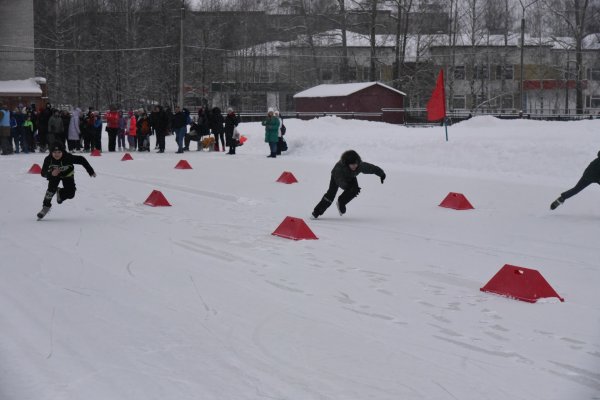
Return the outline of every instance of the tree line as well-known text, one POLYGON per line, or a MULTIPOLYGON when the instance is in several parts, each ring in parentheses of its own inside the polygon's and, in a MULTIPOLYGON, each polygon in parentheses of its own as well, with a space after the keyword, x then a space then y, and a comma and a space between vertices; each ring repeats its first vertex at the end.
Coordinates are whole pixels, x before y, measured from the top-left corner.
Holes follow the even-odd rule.
POLYGON ((590 33, 599 32, 600 6, 597 1, 581 0, 252 0, 34 0, 34 10, 36 75, 47 77, 50 95, 55 104, 90 106, 102 109, 113 103, 125 108, 136 108, 145 104, 176 104, 179 91, 179 57, 182 41, 184 58, 184 84, 188 99, 211 103, 213 94, 213 83, 241 79, 248 83, 270 83, 273 90, 300 90, 326 81, 340 83, 361 80, 380 80, 385 75, 385 83, 422 98, 432 87, 436 67, 426 57, 429 38, 434 34, 443 37, 451 51, 444 65, 449 68, 456 64, 457 53, 451 50, 463 45, 457 38, 471 37, 473 48, 485 35, 501 35, 507 39, 521 31, 521 20, 524 16, 524 31, 531 35, 572 39, 577 90, 577 109, 583 108, 581 82, 585 77, 583 66, 583 41, 590 33), (273 73, 268 54, 251 54, 238 51, 263 43, 292 41, 302 37, 305 54, 301 61, 286 64, 289 73, 273 73), (357 77, 357 60, 350 58, 347 37, 353 33, 362 34, 368 43, 368 57, 361 67, 362 74, 357 77), (319 53, 319 35, 334 29, 340 33, 334 59, 327 59, 319 53), (384 66, 377 38, 386 35, 393 44, 393 63, 384 66), (254 65, 242 76, 227 70, 231 57, 240 57, 239 65, 254 65), (326 64, 335 64, 333 75, 323 72, 326 64), (183 41, 180 35, 180 23, 184 27, 183 41))

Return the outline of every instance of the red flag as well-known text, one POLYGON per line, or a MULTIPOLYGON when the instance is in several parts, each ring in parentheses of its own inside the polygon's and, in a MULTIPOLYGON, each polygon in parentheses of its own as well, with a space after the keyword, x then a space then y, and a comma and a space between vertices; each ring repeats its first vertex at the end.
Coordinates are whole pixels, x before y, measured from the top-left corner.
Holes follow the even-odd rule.
POLYGON ((444 72, 442 68, 438 76, 438 77, 435 89, 434 89, 430 99, 427 104, 427 121, 437 121, 445 118, 446 114, 445 96, 444 79, 444 72))

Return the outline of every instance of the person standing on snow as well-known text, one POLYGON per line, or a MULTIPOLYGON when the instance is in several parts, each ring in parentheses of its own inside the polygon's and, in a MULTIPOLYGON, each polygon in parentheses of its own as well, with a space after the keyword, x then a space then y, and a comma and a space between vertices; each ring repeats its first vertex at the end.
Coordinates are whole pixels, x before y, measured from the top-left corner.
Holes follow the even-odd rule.
POLYGON ((69 151, 73 152, 81 150, 80 134, 81 135, 80 125, 80 121, 81 109, 76 107, 73 112, 69 123, 68 130, 67 139, 69 151))
POLYGON ((584 171, 582 176, 574 187, 562 193, 555 201, 551 203, 550 209, 553 210, 562 204, 569 198, 572 197, 580 192, 588 186, 594 183, 600 184, 600 151, 597 153, 598 157, 592 161, 584 171))
POLYGON ((48 186, 44 197, 42 210, 37 215, 38 219, 42 219, 49 211, 52 206, 51 201, 55 193, 57 203, 60 204, 65 200, 74 198, 76 189, 74 177, 75 170, 73 166, 77 164, 83 166, 91 177, 96 177, 95 171, 89 163, 83 156, 79 156, 66 152, 63 143, 57 142, 50 146, 50 154, 45 157, 41 171, 41 176, 48 180, 48 186), (62 180, 63 187, 59 189, 59 185, 62 180))
POLYGON ((312 218, 316 219, 324 213, 331 204, 335 198, 338 188, 342 188, 343 192, 338 198, 336 204, 340 215, 345 214, 347 204, 360 193, 360 188, 357 181, 357 175, 361 173, 368 174, 375 174, 380 178, 382 185, 387 175, 380 167, 363 161, 356 151, 352 150, 348 150, 342 154, 340 160, 336 163, 331 172, 331 177, 329 187, 327 191, 320 201, 315 207, 312 213, 312 218))
POLYGON ((239 125, 240 121, 239 116, 235 114, 233 108, 229 107, 227 110, 227 114, 225 118, 225 123, 224 127, 225 135, 225 145, 229 146, 229 150, 228 154, 233 155, 235 154, 235 149, 237 145, 237 140, 234 136, 234 132, 235 128, 239 125))
POLYGON ((275 117, 273 108, 269 108, 266 119, 262 121, 262 125, 265 126, 265 142, 269 143, 270 151, 270 155, 266 158, 276 158, 277 152, 277 146, 279 139, 279 132, 280 122, 279 118, 275 117))

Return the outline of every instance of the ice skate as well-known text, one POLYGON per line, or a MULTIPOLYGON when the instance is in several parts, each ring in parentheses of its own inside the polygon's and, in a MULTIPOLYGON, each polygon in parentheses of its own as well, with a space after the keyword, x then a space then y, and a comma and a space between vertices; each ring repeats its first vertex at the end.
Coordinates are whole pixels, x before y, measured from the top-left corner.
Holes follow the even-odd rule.
POLYGON ((345 214, 346 210, 346 208, 344 204, 340 203, 339 199, 336 201, 336 205, 339 212, 339 215, 342 216, 345 214))
POLYGON ((554 210, 564 202, 564 198, 563 200, 562 197, 560 197, 555 200, 555 201, 551 203, 550 209, 553 210, 554 210))
POLYGON ((52 208, 49 206, 43 206, 40 212, 37 213, 37 219, 39 220, 43 219, 50 210, 52 208))

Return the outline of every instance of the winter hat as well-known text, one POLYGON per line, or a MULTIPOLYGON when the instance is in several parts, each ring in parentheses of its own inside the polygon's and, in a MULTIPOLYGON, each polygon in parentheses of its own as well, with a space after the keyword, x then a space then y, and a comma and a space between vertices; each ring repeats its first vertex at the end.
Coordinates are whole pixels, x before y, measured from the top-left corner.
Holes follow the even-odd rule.
POLYGON ((346 165, 355 164, 359 164, 361 161, 361 159, 357 152, 353 150, 348 150, 342 154, 341 159, 342 163, 346 165))
POLYGON ((65 151, 65 148, 63 144, 59 142, 54 142, 50 147, 50 152, 57 151, 57 150, 63 152, 65 151))
POLYGON ((268 109, 268 113, 273 113, 274 112, 274 108, 273 107, 269 107, 268 109))

